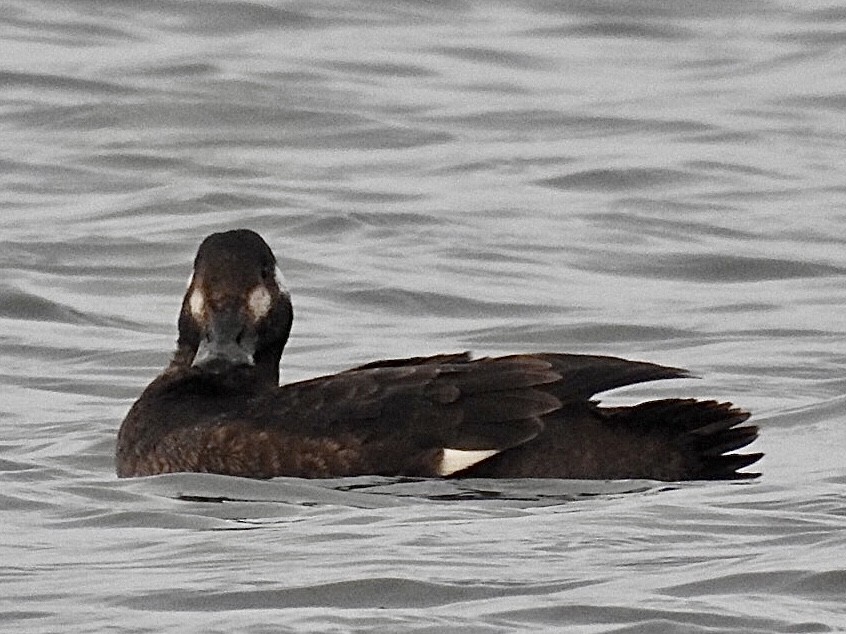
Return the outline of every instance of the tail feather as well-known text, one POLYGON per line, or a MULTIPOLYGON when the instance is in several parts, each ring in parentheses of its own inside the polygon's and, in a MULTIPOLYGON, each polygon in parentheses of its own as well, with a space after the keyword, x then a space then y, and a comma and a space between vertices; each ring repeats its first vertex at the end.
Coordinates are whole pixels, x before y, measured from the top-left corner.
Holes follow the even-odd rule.
MULTIPOLYGON (((744 411, 733 407, 728 403, 718 403, 714 401, 707 401, 700 404, 708 407, 708 413, 702 416, 704 418, 709 414, 715 416, 716 420, 704 424, 695 428, 690 431, 691 435, 702 437, 710 437, 732 428, 741 423, 746 421, 750 417, 750 413, 744 411)), ((698 419, 691 416, 690 423, 695 423, 698 419)))
POLYGON ((764 453, 752 453, 750 454, 731 454, 718 456, 710 460, 703 468, 698 479, 709 480, 720 480, 753 479, 761 476, 760 472, 744 472, 738 471, 758 461, 763 457, 764 453))
POLYGON ((712 456, 720 456, 729 452, 740 449, 752 443, 758 436, 758 426, 746 426, 733 429, 727 429, 720 434, 719 442, 711 442, 710 445, 702 449, 703 455, 712 456))
POLYGON ((694 399, 667 399, 643 403, 632 407, 611 408, 612 419, 630 429, 634 429, 645 438, 665 437, 669 444, 677 449, 684 465, 685 479, 721 480, 754 478, 761 474, 738 471, 760 460, 762 453, 741 454, 729 453, 744 448, 758 437, 758 427, 754 425, 739 426, 750 418, 750 414, 728 403, 713 401, 698 401, 694 399))

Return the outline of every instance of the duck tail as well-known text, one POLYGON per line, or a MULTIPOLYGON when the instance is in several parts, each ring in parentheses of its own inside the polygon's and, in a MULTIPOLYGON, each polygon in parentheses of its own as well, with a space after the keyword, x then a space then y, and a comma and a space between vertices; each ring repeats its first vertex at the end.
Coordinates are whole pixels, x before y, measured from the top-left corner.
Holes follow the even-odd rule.
POLYGON ((659 435, 664 436, 677 448, 684 464, 684 479, 695 480, 729 480, 758 478, 760 473, 739 471, 761 459, 764 453, 732 453, 747 446, 757 438, 759 429, 756 425, 741 425, 750 418, 750 413, 735 407, 731 403, 690 399, 667 399, 647 402, 631 407, 613 408, 612 417, 646 437, 659 435))

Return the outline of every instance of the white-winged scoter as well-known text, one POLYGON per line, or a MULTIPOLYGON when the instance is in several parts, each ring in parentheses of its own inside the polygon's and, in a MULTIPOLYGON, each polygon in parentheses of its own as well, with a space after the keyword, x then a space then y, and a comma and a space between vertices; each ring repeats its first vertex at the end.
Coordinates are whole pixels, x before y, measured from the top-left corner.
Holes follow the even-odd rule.
POLYGON ((367 475, 437 477, 717 480, 753 478, 760 474, 738 471, 760 459, 762 453, 732 454, 757 438, 757 426, 741 425, 750 414, 727 403, 689 399, 663 399, 626 407, 602 407, 590 398, 609 389, 653 380, 688 377, 686 370, 611 357, 550 353, 472 359, 468 353, 379 361, 328 376, 279 386, 279 362, 292 325, 293 309, 272 251, 259 235, 247 229, 212 234, 201 243, 178 321, 178 347, 170 364, 144 391, 121 424, 116 451, 117 472, 120 478, 174 472, 206 472, 256 478, 287 476, 310 478, 367 475))

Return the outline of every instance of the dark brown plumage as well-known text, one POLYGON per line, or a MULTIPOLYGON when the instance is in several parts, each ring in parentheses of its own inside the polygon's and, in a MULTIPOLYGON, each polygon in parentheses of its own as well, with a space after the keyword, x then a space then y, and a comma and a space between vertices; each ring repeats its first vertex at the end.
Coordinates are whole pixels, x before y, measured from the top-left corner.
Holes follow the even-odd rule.
POLYGON ((239 230, 209 236, 201 245, 180 315, 177 350, 169 367, 150 384, 129 412, 119 431, 116 458, 118 476, 127 477, 181 471, 196 471, 262 478, 278 476, 325 477, 374 474, 383 475, 474 477, 644 478, 666 480, 750 478, 759 475, 737 471, 761 458, 761 454, 730 454, 755 440, 758 428, 741 425, 750 415, 725 403, 670 398, 627 407, 604 408, 589 399, 599 392, 640 382, 689 376, 684 370, 610 357, 545 353, 473 360, 467 353, 374 362, 341 373, 278 387, 278 364, 292 324, 291 300, 276 270, 276 258, 261 237, 251 231, 239 230))

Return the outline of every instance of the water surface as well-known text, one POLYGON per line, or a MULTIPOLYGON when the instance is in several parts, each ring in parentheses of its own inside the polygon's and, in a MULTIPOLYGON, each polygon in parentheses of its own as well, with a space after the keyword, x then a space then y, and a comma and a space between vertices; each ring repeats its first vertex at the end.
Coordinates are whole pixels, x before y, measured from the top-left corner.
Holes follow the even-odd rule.
POLYGON ((25 632, 536 631, 605 632, 828 632, 846 629, 842 597, 846 591, 846 419, 846 233, 844 43, 846 12, 835 3, 493 2, 22 2, 13 0, 0 9, 0 267, 0 424, 2 620, 25 632), (175 319, 196 246, 208 232, 235 227, 258 229, 276 250, 291 288, 297 318, 283 364, 283 380, 296 380, 380 358, 472 349, 480 354, 546 350, 612 354, 689 368, 702 379, 641 386, 602 397, 611 404, 674 395, 731 400, 755 412, 764 477, 753 483, 426 481, 361 478, 313 482, 285 478, 264 483, 189 473, 118 482, 112 460, 116 429, 130 404, 167 361, 175 341, 175 319))

